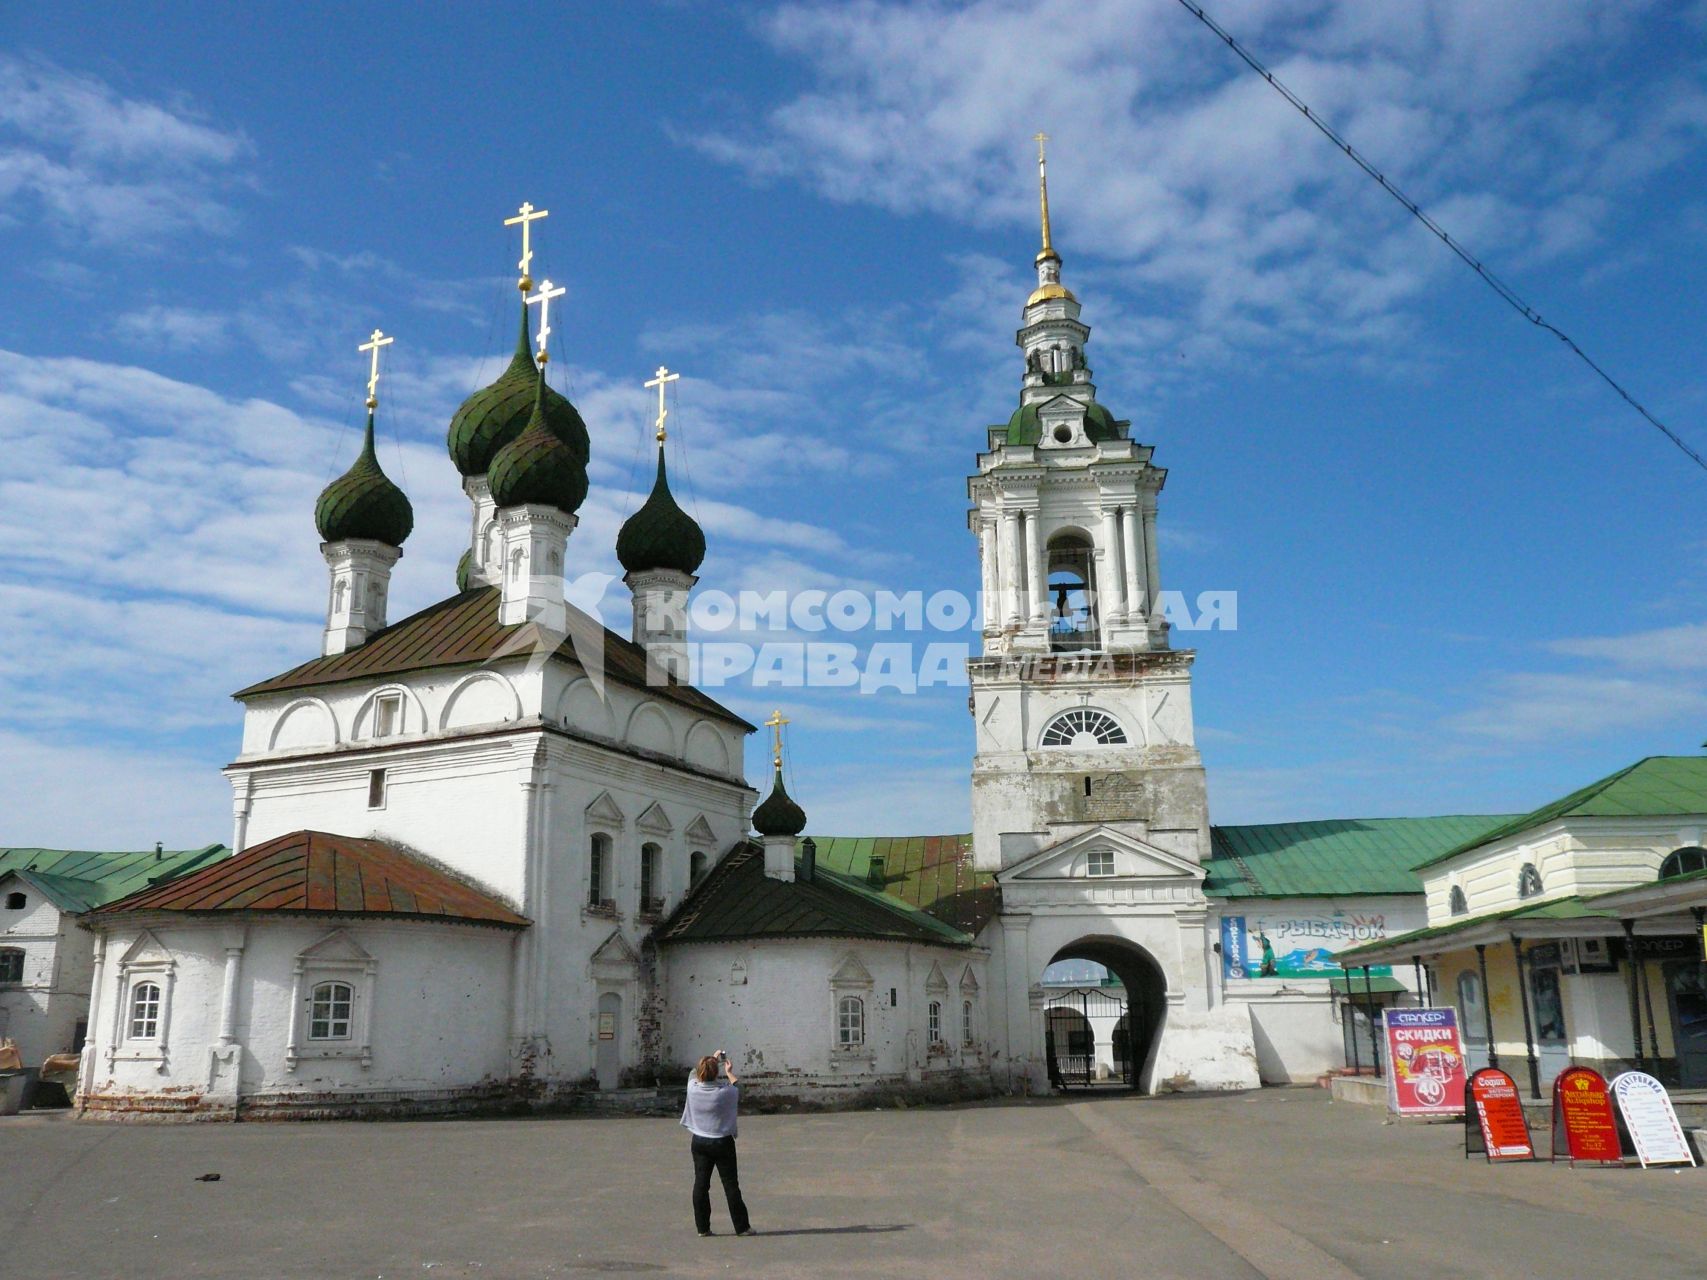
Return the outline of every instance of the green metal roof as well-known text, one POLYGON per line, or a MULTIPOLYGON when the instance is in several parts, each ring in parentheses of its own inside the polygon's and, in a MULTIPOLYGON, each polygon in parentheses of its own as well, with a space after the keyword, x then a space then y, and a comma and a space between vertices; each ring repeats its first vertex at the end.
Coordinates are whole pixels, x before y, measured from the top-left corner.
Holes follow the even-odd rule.
MULTIPOLYGON (((1011 417, 1005 428, 1005 441, 1009 446, 1036 445, 1041 441, 1042 432, 1038 402, 1021 405, 1011 417)), ((1084 403, 1085 411, 1084 427, 1087 437, 1094 442, 1124 438, 1130 427, 1129 421, 1115 419, 1106 407, 1093 400, 1084 403)))
POLYGON ((1508 822, 1510 815, 1456 815, 1424 818, 1339 819, 1305 822, 1239 826, 1217 826, 1211 828, 1212 848, 1204 889, 1206 896, 1229 899, 1245 898, 1422 893, 1422 883, 1411 869, 1422 861, 1508 822))
POLYGON ((670 491, 667 478, 664 446, 659 444, 655 484, 646 501, 620 528, 616 544, 617 559, 630 572, 670 568, 690 575, 698 572, 706 553, 706 543, 703 531, 697 522, 680 508, 670 491))
POLYGON ((1408 990, 1404 983, 1393 977, 1382 975, 1370 975, 1366 980, 1361 976, 1352 977, 1338 976, 1329 978, 1331 988, 1335 993, 1352 995, 1396 993, 1408 990))
POLYGON ((1513 817, 1493 829, 1470 838, 1414 866, 1417 871, 1495 841, 1569 816, 1604 817, 1707 815, 1707 756, 1651 756, 1529 813, 1513 817))
POLYGON ((724 858, 657 931, 659 942, 704 942, 780 938, 851 937, 965 946, 972 942, 971 936, 856 879, 819 865, 812 881, 784 881, 765 876, 762 846, 748 841, 724 858))
POLYGON ((15 871, 21 873, 62 910, 81 913, 159 883, 173 879, 227 857, 231 851, 221 843, 196 849, 175 851, 102 852, 22 848, 0 848, 0 875, 15 871))
POLYGON ((375 453, 374 412, 369 408, 361 452, 349 470, 328 484, 318 497, 315 510, 316 525, 323 540, 332 543, 353 539, 373 540, 398 548, 408 538, 414 523, 412 507, 403 491, 384 474, 375 453))
POLYGON ((881 837, 816 836, 818 865, 868 883, 873 856, 882 859, 882 889, 886 894, 969 934, 976 935, 999 909, 1000 901, 994 873, 973 869, 971 834, 881 837))

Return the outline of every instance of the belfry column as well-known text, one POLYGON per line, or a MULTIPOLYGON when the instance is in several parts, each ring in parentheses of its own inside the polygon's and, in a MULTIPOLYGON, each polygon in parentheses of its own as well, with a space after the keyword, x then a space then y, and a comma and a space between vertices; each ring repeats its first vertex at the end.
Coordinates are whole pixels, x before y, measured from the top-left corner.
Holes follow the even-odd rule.
POLYGON ((1033 508, 1025 512, 1025 548, 1027 560, 1027 599, 1026 618, 1029 623, 1042 623, 1046 611, 1047 581, 1043 565, 1043 553, 1037 509, 1033 508))
POLYGON ((1020 610, 1021 588, 1023 577, 1019 548, 1018 512, 1012 509, 1003 509, 1001 513, 1000 604, 1004 627, 1017 627, 1021 621, 1020 610))
POLYGON ((988 634, 1000 630, 1001 620, 998 593, 1000 580, 997 559, 997 542, 994 523, 980 515, 978 519, 978 532, 981 567, 981 625, 984 633, 988 634))
POLYGON ((1096 613, 1100 627, 1105 637, 1110 627, 1124 622, 1126 608, 1122 580, 1121 553, 1116 507, 1104 506, 1102 513, 1101 557, 1098 564, 1096 586, 1098 597, 1095 602, 1096 613))
POLYGON ((1126 594, 1129 624, 1135 626, 1142 625, 1148 611, 1142 566, 1143 561, 1139 554, 1138 545, 1136 511, 1129 505, 1120 514, 1126 578, 1126 594))
POLYGON ((1152 638, 1165 641, 1167 625, 1160 608, 1159 561, 1156 539, 1156 527, 1157 511, 1154 495, 1148 495, 1144 502, 1143 518, 1149 606, 1147 611, 1152 638))

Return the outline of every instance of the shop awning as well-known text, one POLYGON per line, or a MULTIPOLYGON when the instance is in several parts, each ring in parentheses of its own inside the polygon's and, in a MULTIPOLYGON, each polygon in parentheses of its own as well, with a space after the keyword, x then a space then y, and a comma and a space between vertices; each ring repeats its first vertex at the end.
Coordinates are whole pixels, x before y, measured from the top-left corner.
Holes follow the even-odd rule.
POLYGON ((1374 994, 1393 994, 1409 990, 1404 984, 1394 977, 1381 975, 1370 975, 1366 985, 1364 977, 1354 971, 1350 977, 1333 977, 1329 979, 1332 991, 1339 995, 1361 996, 1367 992, 1374 994))

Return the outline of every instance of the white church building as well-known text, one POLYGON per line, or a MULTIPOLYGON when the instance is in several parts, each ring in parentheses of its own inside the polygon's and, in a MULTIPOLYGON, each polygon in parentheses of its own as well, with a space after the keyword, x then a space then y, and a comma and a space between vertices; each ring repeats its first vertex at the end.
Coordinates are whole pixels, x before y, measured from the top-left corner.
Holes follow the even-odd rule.
MULTIPOLYGON (((656 485, 616 543, 635 605, 632 636, 616 636, 564 600, 588 478, 589 435, 577 409, 547 383, 543 331, 537 360, 525 303, 514 361, 453 416, 447 443, 470 503, 469 541, 447 598, 401 621, 388 619, 389 578, 413 526, 412 510, 373 452, 373 389, 361 455, 321 496, 315 514, 330 578, 320 654, 243 690, 242 749, 225 771, 233 789, 233 856, 88 912, 95 958, 77 1103, 85 1115, 323 1116, 459 1110, 678 1085, 695 1057, 723 1045, 757 1096, 836 1101, 888 1089, 940 1096, 1047 1090, 1053 1081, 1047 969, 1067 959, 1099 965, 1120 995, 1121 1081, 1137 1090, 1238 1088, 1311 1077, 1339 1064, 1357 1019, 1333 952, 1424 923, 1420 886, 1406 868, 1474 833, 1475 819, 1212 828, 1191 709, 1192 652, 1173 649, 1159 604, 1158 501, 1167 474, 1098 399, 1085 354, 1089 333, 1051 243, 1045 187, 1042 248, 1018 338, 1025 365, 1017 411, 990 432, 968 487, 984 587, 983 654, 971 662, 973 832, 948 837, 816 837, 784 786, 779 734, 765 801, 742 774, 749 723, 688 682, 686 603, 707 554, 703 533, 670 495, 660 415, 656 485)), ((1362 995, 1412 1001, 1420 978, 1393 964, 1362 995)))

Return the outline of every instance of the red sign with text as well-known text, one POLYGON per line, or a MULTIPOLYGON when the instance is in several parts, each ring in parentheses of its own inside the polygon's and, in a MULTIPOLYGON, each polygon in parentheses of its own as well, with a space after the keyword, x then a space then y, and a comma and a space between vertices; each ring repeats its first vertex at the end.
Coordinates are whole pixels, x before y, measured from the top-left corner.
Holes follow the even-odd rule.
POLYGON ((1456 1011, 1449 1008, 1390 1008, 1382 1011, 1387 1044, 1389 1108, 1398 1115, 1461 1115, 1465 1104, 1465 1079, 1463 1058, 1456 1025, 1456 1011))
POLYGON ((1469 1077, 1469 1093, 1489 1161, 1534 1159, 1532 1142, 1516 1085, 1508 1074, 1497 1068, 1482 1068, 1469 1077))
POLYGON ((1567 1154, 1572 1161, 1622 1162, 1622 1153, 1612 1104, 1604 1078, 1592 1068, 1572 1067, 1561 1073, 1555 1080, 1553 1110, 1553 1155, 1567 1154))

